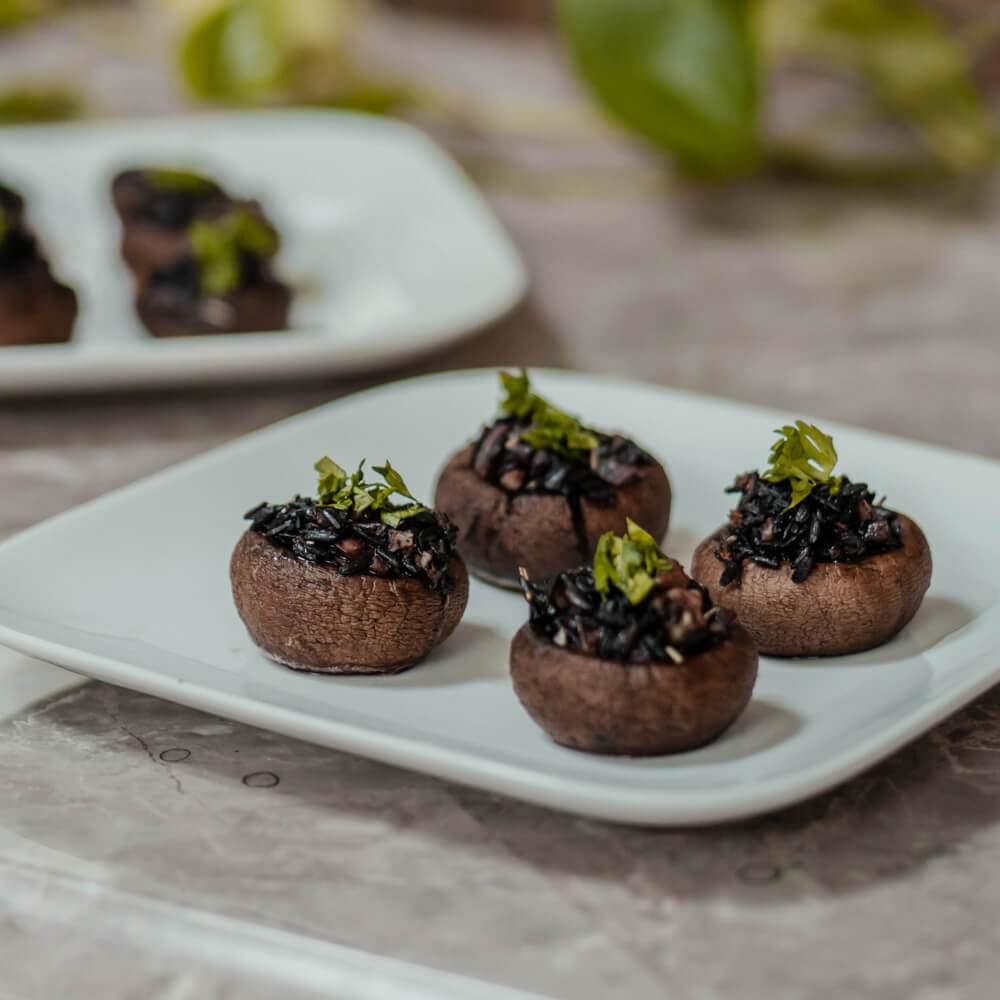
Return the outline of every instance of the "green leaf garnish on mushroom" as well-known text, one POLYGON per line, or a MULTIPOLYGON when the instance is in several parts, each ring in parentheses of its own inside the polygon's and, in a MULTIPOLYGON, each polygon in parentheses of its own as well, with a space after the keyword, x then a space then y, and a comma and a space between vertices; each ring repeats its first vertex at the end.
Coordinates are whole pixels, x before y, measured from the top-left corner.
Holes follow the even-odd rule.
POLYGON ((609 531, 600 537, 593 563, 595 588, 605 597, 612 586, 621 591, 633 605, 637 605, 649 594, 659 573, 672 569, 673 565, 656 543, 655 539, 629 518, 625 535, 619 537, 609 531))
POLYGON ((189 232, 193 252, 199 268, 203 290, 210 295, 224 295, 239 287, 243 277, 244 256, 271 257, 278 251, 280 243, 277 232, 269 224, 242 208, 235 208, 218 219, 210 221, 198 220, 191 225, 189 232))
POLYGON ((150 168, 145 172, 149 182, 153 187, 163 191, 184 191, 194 193, 207 191, 215 186, 213 182, 207 178, 192 171, 170 168, 150 168))
POLYGON ((364 476, 364 459, 360 463, 356 472, 349 476, 341 466, 325 455, 313 466, 320 476, 318 486, 319 506, 361 512, 369 509, 378 513, 380 520, 390 527, 396 527, 405 519, 428 510, 426 506, 416 501, 402 477, 387 459, 383 466, 373 466, 374 471, 382 477, 383 483, 366 482, 364 476), (401 496, 412 502, 404 504, 393 503, 390 498, 395 495, 401 496))
POLYGON ((794 426, 787 425, 775 432, 781 435, 772 447, 770 455, 770 466, 763 474, 763 478, 772 483, 789 482, 792 490, 792 501, 786 509, 792 509, 808 496, 820 484, 830 483, 830 493, 836 495, 839 491, 842 476, 832 480, 832 473, 838 459, 832 437, 823 433, 817 427, 798 420, 794 426))
POLYGON ((532 391, 530 380, 525 370, 521 369, 520 376, 500 372, 500 381, 507 395, 500 405, 501 411, 522 423, 531 425, 521 435, 521 439, 534 448, 550 450, 576 461, 589 461, 592 452, 599 444, 597 436, 582 425, 578 419, 562 411, 532 391))

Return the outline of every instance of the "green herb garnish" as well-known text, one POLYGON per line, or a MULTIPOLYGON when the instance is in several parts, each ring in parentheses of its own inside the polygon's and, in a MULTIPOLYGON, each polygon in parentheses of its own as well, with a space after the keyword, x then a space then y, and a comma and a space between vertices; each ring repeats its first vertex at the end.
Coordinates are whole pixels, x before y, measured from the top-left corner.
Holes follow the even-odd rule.
POLYGON ((243 258, 247 255, 269 258, 277 252, 280 244, 277 232, 269 224, 242 208, 236 208, 217 220, 209 221, 197 220, 190 227, 189 234, 195 258, 199 267, 203 291, 211 295, 224 295, 239 287, 243 276, 243 258))
POLYGON ((387 460, 383 466, 373 466, 374 471, 382 477, 384 483, 367 483, 364 478, 364 459, 360 463, 356 472, 350 475, 329 457, 323 457, 314 466, 320 477, 318 485, 319 506, 361 512, 369 509, 378 513, 381 521, 390 527, 396 527, 405 519, 429 509, 417 502, 400 475, 387 460), (397 494, 411 501, 407 504, 395 504, 390 498, 397 494))
POLYGON ((4 206, 0 203, 0 243, 2 243, 6 237, 8 230, 7 214, 4 206))
POLYGON ((145 171, 148 181, 153 187, 163 191, 172 191, 196 193, 206 192, 215 187, 214 183, 207 178, 194 172, 180 169, 168 168, 152 168, 145 171))
POLYGON ((830 479, 838 458, 832 437, 825 434, 813 425, 797 420, 795 426, 787 425, 775 432, 781 436, 771 449, 770 466, 763 474, 764 479, 773 483, 788 481, 792 489, 792 501, 785 510, 790 510, 811 494, 817 485, 831 482, 830 491, 831 495, 839 494, 842 477, 830 479))
POLYGON ((595 588, 605 597, 612 585, 621 591, 634 606, 640 603, 653 588, 657 574, 674 568, 672 562, 666 557, 657 544, 655 539, 629 518, 625 535, 617 536, 610 531, 601 536, 594 557, 594 572, 595 588))
POLYGON ((598 445, 598 438, 593 432, 584 427, 578 419, 560 410, 532 391, 530 379, 523 368, 518 377, 501 371, 500 376, 501 383, 508 396, 500 404, 501 411, 519 421, 531 425, 521 435, 521 440, 535 448, 551 450, 575 461, 589 461, 591 453, 598 445))

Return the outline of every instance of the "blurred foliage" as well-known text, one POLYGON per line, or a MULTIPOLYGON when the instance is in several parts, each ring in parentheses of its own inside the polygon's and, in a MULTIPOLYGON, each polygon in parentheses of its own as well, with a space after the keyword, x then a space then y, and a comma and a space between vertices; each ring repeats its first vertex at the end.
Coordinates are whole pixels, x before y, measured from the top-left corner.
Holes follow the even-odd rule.
POLYGON ((560 21, 571 57, 580 74, 613 117, 672 155, 685 173, 711 178, 739 176, 754 166, 783 158, 801 171, 829 177, 838 171, 833 159, 825 159, 822 145, 801 144, 782 152, 770 149, 759 119, 760 77, 784 63, 799 61, 844 76, 860 84, 872 118, 884 113, 906 126, 921 143, 922 156, 848 164, 844 172, 849 177, 981 172, 994 163, 997 150, 996 125, 972 77, 972 56, 941 18, 917 0, 559 0, 560 21))
POLYGON ((10 124, 34 122, 60 121, 78 116, 81 111, 81 103, 74 93, 67 88, 48 87, 44 88, 35 88, 23 87, 0 92, 0 124, 10 124))
POLYGON ((997 149, 995 124, 973 79, 971 53, 950 33, 946 24, 933 11, 912 0, 769 0, 762 7, 761 35, 772 59, 792 58, 823 66, 859 81, 871 98, 913 131, 933 160, 955 173, 980 171, 994 162, 997 149))
MULTIPOLYGON (((609 116, 668 154, 687 177, 718 181, 773 169, 851 181, 982 173, 994 164, 998 149, 996 124, 973 77, 974 48, 1000 31, 1000 13, 986 10, 979 22, 965 22, 961 36, 934 9, 933 0, 556 0, 559 23, 572 64, 609 116), (776 135, 765 126, 764 101, 788 66, 805 66, 850 82, 858 96, 855 105, 815 118, 794 134, 776 135), (888 155, 884 143, 864 142, 888 121, 903 125, 915 142, 888 155), (847 125, 862 139, 848 157, 835 151, 847 125)), ((491 111, 433 91, 412 89, 360 64, 358 40, 370 0, 143 0, 170 10, 176 23, 178 73, 196 98, 241 105, 313 105, 389 113, 416 103, 430 112, 471 119, 491 111)), ((78 113, 78 102, 71 92, 53 88, 0 95, 0 121, 50 120, 78 113)), ((0 0, 0 30, 19 27, 29 20, 86 0, 0 0)))
POLYGON ((363 0, 168 0, 181 14, 183 23, 179 65, 186 83, 199 98, 251 104, 285 102, 342 106, 375 111, 390 111, 406 101, 403 88, 370 81, 356 69, 350 49, 364 6, 363 0))
POLYGON ((750 36, 747 4, 739 0, 562 0, 559 7, 560 23, 577 70, 609 112, 632 129, 672 153, 679 167, 689 174, 726 176, 751 171, 759 161, 758 106, 758 55, 750 36))

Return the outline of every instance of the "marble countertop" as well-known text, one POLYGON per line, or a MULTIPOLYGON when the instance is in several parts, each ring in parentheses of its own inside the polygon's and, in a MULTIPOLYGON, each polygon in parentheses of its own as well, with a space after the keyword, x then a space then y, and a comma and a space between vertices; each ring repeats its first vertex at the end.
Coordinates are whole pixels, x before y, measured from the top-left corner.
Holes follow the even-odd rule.
MULTIPOLYGON (((0 720, 0 966, 0 996, 89 998, 461 996, 658 997, 964 1000, 997 995, 996 901, 1000 896, 1000 694, 995 690, 868 773, 801 806, 749 822, 697 831, 635 830, 569 817, 316 747, 99 683, 86 683, 14 710, 0 720)), ((1000 204, 995 180, 973 190, 843 191, 763 182, 721 193, 673 188, 654 159, 588 120, 548 41, 388 17, 371 36, 372 49, 407 72, 493 110, 424 121, 475 177, 527 258, 535 283, 528 303, 493 328, 418 365, 350 383, 328 380, 118 396, 0 401, 0 537, 240 434, 367 384, 418 371, 498 364, 554 365, 623 375, 848 422, 1000 458, 1000 342, 997 335, 1000 204)), ((0 44, 0 79, 71 52, 73 65, 101 65, 87 82, 109 113, 168 111, 180 102, 161 62, 113 53, 84 20, 0 44)), ((29 694, 73 683, 72 677, 2 652, 0 666, 29 694)))

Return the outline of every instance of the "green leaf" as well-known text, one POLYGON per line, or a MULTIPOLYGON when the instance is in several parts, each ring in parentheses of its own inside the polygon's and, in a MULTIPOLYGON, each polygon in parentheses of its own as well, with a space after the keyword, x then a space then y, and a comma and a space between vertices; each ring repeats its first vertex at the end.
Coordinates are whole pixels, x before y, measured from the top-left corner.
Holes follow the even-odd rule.
POLYGON ((509 415, 522 422, 529 422, 536 412, 547 407, 544 400, 531 391, 531 383, 526 371, 522 368, 519 375, 515 376, 505 372, 500 372, 499 377, 503 388, 507 394, 500 406, 502 412, 509 415))
POLYGON ((165 191, 183 191, 197 193, 207 190, 213 186, 213 182, 207 178, 195 172, 181 169, 167 168, 153 168, 145 171, 149 181, 152 186, 165 191))
POLYGON ((907 125, 933 158, 954 173, 980 171, 995 162, 997 151, 997 129, 988 107, 973 78, 973 60, 967 48, 953 35, 944 19, 919 0, 763 0, 761 21, 762 37, 772 57, 787 57, 855 77, 877 102, 907 125))
POLYGON ((382 476, 385 481, 392 491, 415 501, 415 498, 407 487, 402 477, 391 465, 387 458, 383 466, 374 466, 373 470, 377 473, 382 476))
MULTIPOLYGON (((838 458, 832 437, 823 433, 817 427, 798 420, 794 426, 787 425, 776 431, 780 436, 772 447, 770 455, 770 467, 763 473, 763 478, 772 483, 788 481, 792 489, 792 502, 787 509, 793 508, 810 495, 817 484, 830 482, 838 458)), ((839 478, 831 485, 831 492, 839 492, 840 484, 839 478)))
POLYGON ((525 370, 521 369, 520 375, 515 376, 502 371, 499 376, 507 396, 500 404, 501 412, 531 426, 521 434, 521 439, 535 448, 552 450, 576 461, 588 461, 592 451, 599 443, 597 436, 582 425, 578 419, 560 410, 532 391, 530 380, 525 370))
POLYGON ((655 540, 631 519, 627 519, 627 528, 625 536, 617 536, 611 531, 601 536, 596 549, 593 565, 595 588, 606 597, 612 585, 623 593, 633 605, 641 603, 653 588, 659 573, 672 569, 673 565, 660 549, 655 540))
POLYGON ((81 113, 81 100, 71 89, 54 86, 44 87, 31 87, 16 87, 0 94, 0 123, 12 123, 60 121, 76 117, 81 113))
POLYGON ((383 523, 395 527, 404 520, 429 509, 415 500, 402 478, 387 459, 383 466, 372 467, 384 480, 383 484, 366 482, 364 476, 364 459, 360 462, 356 471, 349 477, 344 469, 327 456, 316 462, 315 469, 320 475, 318 490, 320 505, 359 513, 370 509, 378 512, 383 523), (389 498, 395 494, 401 495, 413 502, 401 505, 393 504, 389 498))
POLYGON ((246 253, 261 257, 271 257, 279 249, 279 238, 273 227, 244 208, 238 207, 211 221, 198 220, 193 223, 188 232, 194 255, 199 267, 202 289, 209 295, 224 295, 239 287, 243 277, 243 258, 246 253))
POLYGON ((257 101, 283 87, 288 79, 289 65, 280 27, 280 0, 230 0, 213 10, 191 30, 181 48, 181 64, 185 80, 197 96, 210 99, 250 102, 257 101))
POLYGON ((748 22, 750 5, 744 0, 560 0, 558 8, 564 35, 576 69, 611 116, 673 155, 681 169, 692 175, 722 178, 751 172, 760 159, 757 116, 759 83, 757 62, 748 22))
POLYGON ((315 463, 314 469, 320 474, 318 493, 322 503, 325 497, 337 494, 343 487, 347 480, 347 472, 329 457, 325 456, 315 463))

